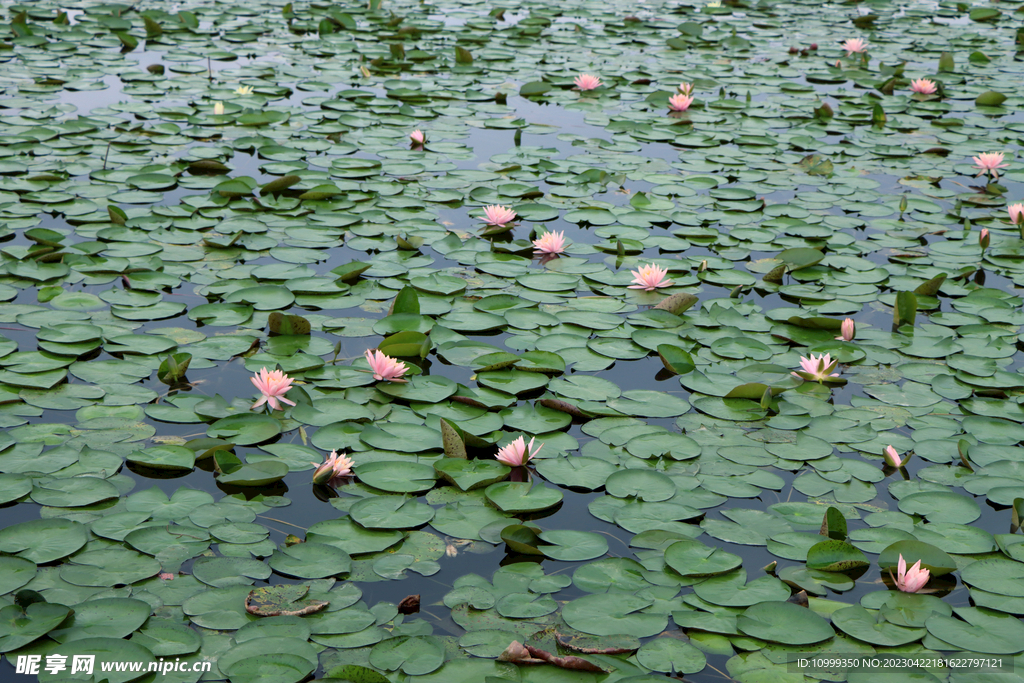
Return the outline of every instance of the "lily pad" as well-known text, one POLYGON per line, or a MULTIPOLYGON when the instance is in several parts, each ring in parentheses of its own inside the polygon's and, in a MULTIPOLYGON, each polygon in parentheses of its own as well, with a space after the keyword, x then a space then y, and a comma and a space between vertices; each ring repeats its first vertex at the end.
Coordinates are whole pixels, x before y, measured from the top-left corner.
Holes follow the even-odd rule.
POLYGON ((827 621, 808 609, 789 602, 781 602, 765 601, 747 608, 737 619, 737 628, 743 633, 749 636, 787 645, 808 645, 826 640, 836 635, 827 621))

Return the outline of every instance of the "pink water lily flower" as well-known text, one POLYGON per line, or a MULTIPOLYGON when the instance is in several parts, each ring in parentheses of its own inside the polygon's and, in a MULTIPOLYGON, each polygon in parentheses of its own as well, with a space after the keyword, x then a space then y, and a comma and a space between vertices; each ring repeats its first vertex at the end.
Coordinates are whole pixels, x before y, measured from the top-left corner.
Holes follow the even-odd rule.
POLYGON ((998 178, 998 169, 1007 167, 1010 164, 1004 162, 1004 153, 998 152, 994 153, 983 153, 971 159, 975 162, 974 167, 980 169, 976 176, 985 174, 989 174, 994 178, 998 178))
POLYGON ((375 380, 382 381, 407 382, 407 380, 400 378, 409 370, 408 366, 404 363, 388 356, 379 350, 368 350, 364 351, 366 359, 369 364, 375 380))
POLYGON ((679 85, 678 88, 679 93, 688 96, 692 96, 694 91, 694 84, 685 82, 679 85))
POLYGON ((855 336, 855 321, 851 318, 846 318, 841 325, 841 334, 834 339, 849 342, 853 340, 855 336))
POLYGON ((686 111, 692 104, 695 98, 682 94, 676 94, 669 98, 669 107, 671 111, 680 112, 686 111))
POLYGON ((628 285, 628 289, 641 289, 648 292, 653 291, 658 288, 667 287, 673 284, 672 280, 666 278, 667 270, 661 268, 654 264, 647 264, 634 271, 630 271, 635 278, 631 281, 635 284, 628 285))
POLYGON ((517 216, 516 212, 509 207, 494 205, 489 205, 484 208, 485 219, 489 225, 503 227, 514 220, 517 216))
MULTIPOLYGON (((324 485, 335 486, 345 477, 350 476, 354 461, 343 454, 339 455, 336 451, 332 451, 325 459, 325 461, 317 466, 312 479, 313 483, 319 485, 324 485)), ((311 463, 315 465, 318 463, 311 463)))
MULTIPOLYGON (((919 592, 927 584, 930 579, 930 571, 921 567, 921 560, 918 560, 908 571, 905 559, 900 553, 898 564, 898 572, 897 576, 894 580, 897 588, 902 592, 913 593, 919 592)), ((892 576, 890 568, 890 577, 892 576)))
POLYGON ((838 359, 832 360, 830 354, 824 354, 817 357, 812 354, 809 358, 801 357, 800 362, 801 370, 790 374, 808 381, 815 381, 822 382, 832 377, 839 377, 838 373, 832 372, 838 364, 838 359))
POLYGON ((577 88, 582 91, 586 91, 593 90, 603 85, 603 84, 598 76, 587 74, 580 74, 573 80, 577 88))
POLYGON ((534 438, 532 438, 527 446, 522 435, 505 446, 499 449, 497 456, 497 460, 511 467, 524 466, 537 455, 542 448, 543 444, 538 445, 537 449, 533 451, 534 438))
POLYGON ((979 238, 979 245, 983 251, 989 247, 990 241, 990 236, 988 228, 983 228, 980 233, 979 238))
POLYGON ((1008 206, 1008 212, 1012 223, 1018 225, 1024 223, 1024 203, 1019 203, 1008 206))
POLYGON ((538 255, 549 254, 560 254, 564 252, 566 241, 564 237, 564 232, 560 231, 556 232, 546 232, 537 239, 532 242, 538 255))
POLYGON ((415 145, 421 145, 425 144, 426 139, 424 133, 420 130, 414 130, 409 136, 411 141, 415 145))
POLYGON ((903 459, 901 459, 899 454, 893 446, 889 444, 883 452, 886 464, 897 469, 905 466, 910 461, 910 455, 903 459))
POLYGON ((934 94, 937 90, 937 85, 931 80, 922 78, 922 79, 913 80, 910 86, 910 90, 915 93, 926 95, 934 94))
POLYGON ((290 390, 293 379, 289 377, 281 370, 268 371, 264 366, 254 377, 250 378, 252 382, 261 393, 261 398, 250 408, 254 410, 266 403, 273 410, 282 410, 279 401, 292 406, 297 405, 283 396, 290 390))
POLYGON ((852 38, 847 40, 842 44, 841 48, 846 51, 848 57, 856 53, 866 53, 869 44, 861 38, 852 38))

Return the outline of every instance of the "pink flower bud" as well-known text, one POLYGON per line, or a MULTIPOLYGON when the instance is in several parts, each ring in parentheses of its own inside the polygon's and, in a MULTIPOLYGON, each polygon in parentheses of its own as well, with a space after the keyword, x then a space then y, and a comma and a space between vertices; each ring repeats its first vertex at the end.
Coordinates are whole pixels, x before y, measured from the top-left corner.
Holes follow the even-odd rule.
POLYGON ((855 335, 855 321, 851 318, 846 318, 841 325, 841 335, 834 339, 849 342, 853 340, 855 335))

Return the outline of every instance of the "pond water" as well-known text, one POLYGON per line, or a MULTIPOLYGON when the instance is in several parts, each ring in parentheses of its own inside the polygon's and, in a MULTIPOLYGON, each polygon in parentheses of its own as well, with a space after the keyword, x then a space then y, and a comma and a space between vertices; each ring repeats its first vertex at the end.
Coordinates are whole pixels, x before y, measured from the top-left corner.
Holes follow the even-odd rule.
POLYGON ((210 663, 209 672, 39 672, 38 680, 297 682, 314 679, 433 682, 722 681, 1015 681, 1024 645, 1024 571, 1016 511, 1024 513, 1021 235, 1008 207, 1022 200, 1019 34, 1010 6, 937 3, 524 3, 513 9, 449 2, 257 3, 10 3, 0 66, 0 498, 0 678, 19 680, 18 657, 93 654, 101 661, 210 663), (1003 671, 925 667, 833 674, 786 665, 812 651, 827 656, 1002 657, 1003 671), (294 379, 285 411, 254 410, 252 375, 278 367, 294 379), (582 656, 599 672, 495 660, 515 640, 560 655, 582 656), (373 380, 363 353, 378 347, 407 365, 407 384, 373 380), (919 594, 899 591, 889 575, 900 555, 931 570, 919 594), (353 476, 317 487, 313 471, 332 449, 354 459, 353 476), (518 436, 544 445, 527 468, 504 468, 494 456, 518 436), (628 288, 643 265, 663 267, 670 284, 647 291, 628 288), (837 360, 826 382, 792 375, 806 357, 837 360), (564 254, 539 258, 531 242, 552 230, 565 235, 564 254), (506 231, 486 227, 484 206, 510 207, 518 215, 506 231), (1003 153, 997 177, 979 176, 973 156, 1003 153), (246 612, 246 597, 265 599, 285 615, 246 612), (693 84, 693 102, 669 112, 680 82, 693 84), (572 83, 579 74, 599 75, 601 87, 582 92, 572 83), (420 611, 399 616, 397 603, 415 594, 420 611), (901 469, 884 466, 888 445, 907 460, 901 469), (935 94, 911 93, 913 80, 927 78, 935 94), (856 37, 868 42, 863 54, 840 45, 856 37), (857 322, 852 340, 840 338, 844 319, 857 322))

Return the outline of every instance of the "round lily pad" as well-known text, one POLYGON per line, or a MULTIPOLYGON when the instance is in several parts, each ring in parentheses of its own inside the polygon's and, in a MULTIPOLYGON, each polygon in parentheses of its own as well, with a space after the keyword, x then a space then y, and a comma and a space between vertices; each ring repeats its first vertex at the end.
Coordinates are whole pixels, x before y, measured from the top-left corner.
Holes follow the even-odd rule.
POLYGON ((963 582, 989 592, 1014 597, 1024 597, 1024 564, 1010 560, 996 559, 980 560, 969 565, 960 572, 963 582))
POLYGON ((437 670, 444 663, 444 647, 440 641, 430 636, 401 636, 380 642, 370 650, 370 664, 386 671, 400 670, 406 674, 412 676, 427 674, 437 670))
POLYGON ((537 547, 546 556, 553 559, 565 561, 575 561, 592 560, 605 554, 608 550, 607 540, 599 534, 589 532, 566 530, 554 530, 541 532, 538 537, 545 543, 537 547))
POLYGON ((351 518, 362 526, 369 529, 397 529, 418 527, 429 522, 434 517, 434 510, 428 505, 399 496, 379 496, 366 498, 355 503, 349 509, 349 514, 351 518))
POLYGON ((968 524, 976 520, 980 515, 980 509, 976 501, 968 497, 948 491, 925 491, 900 498, 899 505, 900 510, 909 514, 919 514, 925 516, 929 521, 968 524))
POLYGON ((630 635, 639 638, 653 636, 664 630, 667 625, 667 615, 642 611, 653 604, 653 601, 627 594, 617 593, 610 593, 605 595, 590 595, 575 599, 564 606, 562 612, 563 618, 571 628, 596 636, 630 635))
POLYGON ((511 470, 508 466, 496 461, 475 459, 471 460, 460 458, 444 458, 434 463, 434 468, 443 478, 456 486, 462 491, 466 491, 487 486, 506 478, 511 470))
POLYGON ((737 619, 737 628, 743 633, 749 636, 787 645, 808 645, 826 640, 836 635, 827 621, 808 609, 789 602, 765 601, 747 608, 737 619))
POLYGON ((662 473, 649 470, 629 469, 617 471, 609 475, 605 482, 605 486, 608 493, 619 498, 636 498, 646 501, 664 501, 675 495, 676 487, 672 479, 662 473))
POLYGON ((402 461, 377 461, 356 466, 354 472, 360 481, 375 488, 394 493, 409 493, 425 491, 433 487, 437 476, 433 468, 422 463, 402 461))
POLYGON ((195 451, 179 446, 170 446, 164 445, 136 451, 128 456, 127 460, 135 464, 156 469, 173 470, 190 470, 194 467, 195 459, 195 451))
POLYGON ((62 643, 69 641, 95 637, 123 638, 146 622, 150 614, 150 607, 147 603, 131 598, 102 598, 81 603, 75 607, 74 618, 48 634, 50 638, 62 643))
POLYGON ((75 521, 56 518, 35 520, 15 524, 0 530, 0 551, 37 563, 47 563, 70 555, 86 544, 88 533, 87 527, 75 521))
POLYGON ((351 559, 345 551, 331 545, 306 541, 308 542, 278 549, 269 560, 270 568, 280 574, 308 579, 319 579, 348 573, 351 567, 351 559))
POLYGON ((298 655, 286 653, 275 653, 273 654, 256 654, 236 661, 224 669, 232 682, 245 683, 263 683, 271 680, 283 683, 298 683, 306 678, 316 668, 316 664, 298 655))
POLYGON ((742 562, 741 558, 735 555, 716 547, 709 547, 698 541, 690 539, 674 542, 665 551, 665 561, 670 567, 683 576, 705 577, 728 572, 740 566, 742 562))
POLYGON ((38 602, 27 606, 24 611, 18 605, 8 605, 0 610, 0 652, 9 652, 30 643, 52 631, 65 620, 71 611, 67 606, 38 602))
POLYGON ((16 500, 23 497, 31 491, 33 486, 32 481, 30 478, 18 473, 10 473, 8 474, 0 474, 0 504, 5 504, 16 500))
POLYGON ((527 482, 500 482, 488 486, 484 492, 487 499, 501 511, 509 513, 534 512, 547 509, 559 504, 564 496, 559 490, 539 485, 534 485, 527 482))
POLYGON ((850 636, 877 646, 892 647, 907 644, 919 640, 925 636, 927 632, 925 628, 908 628, 890 623, 886 621, 879 621, 877 617, 859 605, 856 605, 840 609, 832 613, 832 623, 840 630, 850 636))
POLYGON ((702 671, 706 665, 706 658, 704 653, 689 643, 678 639, 663 636, 644 644, 636 654, 637 660, 644 666, 655 671, 670 673, 692 674, 702 671))
POLYGON ((281 425, 280 421, 268 415, 248 413, 225 417, 211 424, 207 430, 207 435, 212 438, 222 438, 240 445, 251 445, 261 443, 272 438, 281 432, 281 425))
POLYGON ((745 607, 762 602, 771 601, 778 601, 788 598, 789 587, 777 578, 772 576, 762 576, 748 583, 746 581, 746 571, 741 568, 730 572, 709 578, 695 585, 694 590, 698 597, 710 603, 730 607, 745 607))
POLYGON ((926 626, 929 634, 954 646, 970 652, 989 654, 1011 654, 1019 651, 1020 638, 1024 635, 1024 627, 1015 616, 978 607, 960 607, 955 610, 960 619, 940 614, 934 614, 927 619, 926 626))

